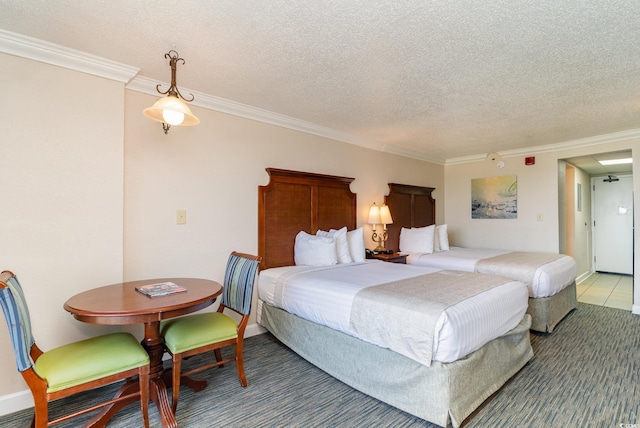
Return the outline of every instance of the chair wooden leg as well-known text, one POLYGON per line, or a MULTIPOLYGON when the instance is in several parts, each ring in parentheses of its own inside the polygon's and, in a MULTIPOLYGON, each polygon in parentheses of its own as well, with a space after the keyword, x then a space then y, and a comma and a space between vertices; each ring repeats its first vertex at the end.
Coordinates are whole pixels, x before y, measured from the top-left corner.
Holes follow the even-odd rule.
MULTIPOLYGON (((217 363, 218 362, 222 361, 221 349, 219 348, 217 349, 215 349, 214 352, 216 359, 217 363)), ((225 366, 222 364, 218 366, 221 368, 225 366)))
POLYGON ((46 428, 48 425, 48 403, 46 399, 42 396, 36 397, 34 395, 34 416, 32 424, 32 428, 46 428))
POLYGON ((174 414, 176 413, 179 396, 180 391, 181 371, 181 363, 182 359, 180 355, 173 355, 172 358, 172 410, 174 414))
POLYGON ((243 357, 243 345, 240 339, 236 345, 236 366, 240 382, 242 387, 247 387, 247 382, 244 370, 243 357))

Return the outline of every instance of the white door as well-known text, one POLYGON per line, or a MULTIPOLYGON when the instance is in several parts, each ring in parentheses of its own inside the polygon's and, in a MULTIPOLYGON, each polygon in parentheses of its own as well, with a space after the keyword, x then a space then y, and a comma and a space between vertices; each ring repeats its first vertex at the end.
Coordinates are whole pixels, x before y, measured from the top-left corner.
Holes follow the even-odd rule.
POLYGON ((593 199, 594 251, 595 271, 628 274, 633 274, 633 185, 631 176, 618 176, 618 182, 605 177, 592 178, 593 199))

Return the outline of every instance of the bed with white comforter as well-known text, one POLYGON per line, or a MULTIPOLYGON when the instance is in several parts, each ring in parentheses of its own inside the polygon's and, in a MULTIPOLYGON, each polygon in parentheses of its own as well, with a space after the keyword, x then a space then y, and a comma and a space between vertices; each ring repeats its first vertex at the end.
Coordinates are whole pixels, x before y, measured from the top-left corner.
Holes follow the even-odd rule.
POLYGON ((444 291, 456 294, 458 286, 454 285, 461 275, 481 283, 498 278, 490 275, 437 270, 376 261, 328 266, 296 266, 265 269, 259 275, 258 322, 282 342, 304 358, 341 381, 365 393, 414 415, 443 426, 458 426, 485 400, 526 364, 533 356, 528 333, 532 318, 526 313, 528 294, 524 283, 500 277, 489 289, 450 306, 444 305, 441 313, 429 322, 411 322, 412 316, 404 307, 395 308, 395 293, 384 287, 414 281, 420 284, 426 276, 435 295, 444 291), (353 329, 352 316, 360 294, 379 288, 386 289, 388 298, 377 302, 389 308, 372 311, 364 323, 373 325, 373 332, 382 331, 389 342, 381 341, 379 336, 365 337, 353 329), (432 341, 427 341, 428 351, 421 346, 423 339, 430 337, 432 341), (425 330, 423 324, 433 325, 433 331, 425 330), (396 320, 396 328, 386 328, 396 320), (444 276, 446 285, 438 284, 444 276), (398 334, 402 340, 393 340, 398 334))
MULTIPOLYGON (((295 266, 267 269, 260 273, 258 286, 260 300, 302 318, 395 351, 429 367, 431 361, 450 362, 463 358, 489 341, 504 334, 518 325, 527 310, 527 288, 520 282, 493 276, 407 266, 373 260, 363 263, 339 264, 328 266, 295 266), (398 313, 404 318, 397 334, 377 334, 373 337, 360 335, 356 330, 352 318, 356 298, 364 289, 409 278, 422 279, 425 274, 429 280, 432 276, 436 283, 424 286, 438 288, 442 278, 450 280, 452 284, 462 281, 464 275, 477 284, 479 278, 489 278, 494 285, 486 291, 475 291, 472 296, 443 309, 433 322, 432 349, 424 350, 420 346, 430 332, 423 332, 421 326, 412 326, 406 321, 411 319, 401 307, 398 313), (400 334, 403 340, 393 340, 400 334)), ((380 314, 375 312, 367 323, 375 323, 380 314)), ((392 298, 388 298, 384 305, 393 305, 392 298)), ((435 290, 426 291, 427 298, 434 294, 435 290)), ((393 313, 385 307, 378 312, 393 313)), ((393 325, 388 316, 384 325, 393 325)), ((455 290, 455 286, 448 286, 448 291, 455 290)), ((412 296, 414 306, 417 297, 412 296)))
POLYGON ((576 285, 575 281, 577 273, 576 262, 571 256, 551 253, 519 252, 503 250, 454 247, 452 246, 437 252, 435 246, 432 252, 408 252, 407 263, 413 265, 441 269, 454 269, 462 271, 495 274, 519 280, 527 286, 529 295, 529 306, 527 311, 532 317, 531 329, 537 331, 551 333, 560 321, 577 306, 576 285))
MULTIPOLYGON (((530 295, 528 312, 532 317, 532 330, 550 333, 563 318, 577 307, 576 288, 575 282, 577 269, 573 258, 565 255, 550 253, 523 252, 450 247, 447 224, 436 225, 435 199, 431 196, 435 188, 394 183, 389 183, 390 193, 385 199, 394 220, 388 227, 388 237, 387 248, 409 254, 408 263, 437 268, 490 273, 520 280, 528 286, 530 295)), ((514 244, 521 248, 526 248, 527 243, 522 242, 514 244)))
MULTIPOLYGON (((454 247, 449 247, 448 251, 443 251, 431 253, 410 253, 407 258, 408 264, 433 268, 498 274, 496 270, 488 266, 483 269, 481 261, 507 255, 515 252, 503 250, 454 247)), ((576 277, 576 263, 574 259, 565 255, 554 255, 556 256, 542 262, 533 269, 528 269, 523 265, 522 269, 523 281, 527 286, 531 298, 540 298, 553 296, 574 282, 576 277)), ((533 257, 537 253, 528 253, 533 257)))

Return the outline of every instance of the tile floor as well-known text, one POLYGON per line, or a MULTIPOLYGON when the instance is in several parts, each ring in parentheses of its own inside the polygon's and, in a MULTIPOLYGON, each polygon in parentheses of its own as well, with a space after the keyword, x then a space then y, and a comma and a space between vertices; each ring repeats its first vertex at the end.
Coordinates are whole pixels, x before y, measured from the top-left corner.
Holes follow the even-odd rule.
POLYGON ((623 275, 603 273, 596 272, 577 285, 577 298, 579 302, 627 310, 632 311, 633 295, 633 277, 629 275, 623 275))

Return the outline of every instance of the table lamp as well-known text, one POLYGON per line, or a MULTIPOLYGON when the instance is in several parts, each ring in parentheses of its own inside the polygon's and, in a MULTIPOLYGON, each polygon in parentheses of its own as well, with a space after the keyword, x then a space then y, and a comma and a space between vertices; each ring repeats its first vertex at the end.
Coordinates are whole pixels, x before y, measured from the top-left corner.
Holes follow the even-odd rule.
POLYGON ((373 225, 373 229, 372 240, 379 245, 373 250, 378 252, 385 251, 385 243, 388 237, 386 224, 393 224, 393 222, 388 205, 377 206, 375 202, 374 202, 370 209, 368 223, 373 225), (383 230, 381 234, 377 234, 376 227, 377 224, 383 224, 383 230))

